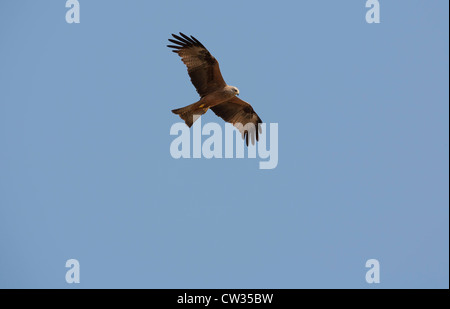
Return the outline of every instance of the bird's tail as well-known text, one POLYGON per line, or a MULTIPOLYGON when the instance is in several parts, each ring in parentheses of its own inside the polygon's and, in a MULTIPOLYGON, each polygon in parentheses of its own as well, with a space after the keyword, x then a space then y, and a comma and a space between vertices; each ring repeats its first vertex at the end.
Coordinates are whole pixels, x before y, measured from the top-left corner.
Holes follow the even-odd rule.
POLYGON ((199 116, 205 113, 209 109, 207 108, 197 102, 190 105, 180 108, 172 110, 173 113, 179 115, 185 122, 188 126, 189 127, 191 127, 196 120, 197 120, 199 116))

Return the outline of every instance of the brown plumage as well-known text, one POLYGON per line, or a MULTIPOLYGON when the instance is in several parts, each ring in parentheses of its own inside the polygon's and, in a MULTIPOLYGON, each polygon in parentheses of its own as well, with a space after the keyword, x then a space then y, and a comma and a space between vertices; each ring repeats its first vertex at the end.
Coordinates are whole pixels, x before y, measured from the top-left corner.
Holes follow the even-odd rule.
POLYGON ((235 87, 227 85, 222 76, 220 71, 218 62, 202 44, 194 37, 180 33, 180 35, 171 34, 175 38, 168 40, 177 45, 166 45, 180 56, 183 62, 187 67, 191 81, 200 96, 200 100, 197 102, 182 108, 172 110, 172 112, 179 115, 190 128, 195 121, 194 115, 200 115, 205 114, 210 107, 214 113, 225 121, 233 124, 241 133, 248 146, 249 140, 249 134, 253 145, 255 138, 258 142, 261 131, 260 123, 263 123, 250 104, 238 98, 239 90, 235 87))

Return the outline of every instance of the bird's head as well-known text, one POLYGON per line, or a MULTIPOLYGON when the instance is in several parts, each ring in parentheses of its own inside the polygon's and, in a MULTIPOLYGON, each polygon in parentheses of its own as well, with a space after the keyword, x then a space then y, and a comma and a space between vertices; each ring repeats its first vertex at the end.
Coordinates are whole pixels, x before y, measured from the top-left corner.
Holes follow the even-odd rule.
POLYGON ((237 87, 231 86, 231 89, 235 95, 239 95, 239 89, 237 87))

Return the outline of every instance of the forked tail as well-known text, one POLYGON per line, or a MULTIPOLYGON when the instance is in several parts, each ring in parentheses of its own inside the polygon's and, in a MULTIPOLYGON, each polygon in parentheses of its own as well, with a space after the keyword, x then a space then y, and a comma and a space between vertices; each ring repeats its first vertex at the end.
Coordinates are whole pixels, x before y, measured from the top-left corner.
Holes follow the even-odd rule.
POLYGON ((172 110, 173 113, 179 115, 185 122, 188 127, 191 127, 197 118, 201 115, 207 112, 207 108, 200 108, 198 102, 184 107, 172 110))

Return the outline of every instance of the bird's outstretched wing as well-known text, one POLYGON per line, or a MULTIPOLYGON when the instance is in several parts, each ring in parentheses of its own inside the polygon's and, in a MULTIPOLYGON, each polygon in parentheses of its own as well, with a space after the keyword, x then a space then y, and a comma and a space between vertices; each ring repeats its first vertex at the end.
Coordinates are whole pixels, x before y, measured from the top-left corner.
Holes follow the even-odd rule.
POLYGON ((225 121, 233 124, 240 131, 248 147, 249 141, 249 135, 253 145, 255 142, 255 136, 257 142, 259 139, 259 133, 261 133, 261 128, 259 125, 262 121, 253 109, 250 104, 242 100, 237 97, 233 97, 232 99, 226 102, 214 106, 210 108, 216 115, 220 117, 225 121))
POLYGON ((202 97, 214 91, 222 88, 226 86, 226 84, 221 74, 218 62, 200 42, 193 36, 190 37, 180 32, 180 36, 173 34, 172 35, 175 39, 169 39, 169 41, 177 45, 166 45, 174 50, 171 50, 178 54, 181 58, 183 62, 187 67, 190 78, 198 93, 202 97))

